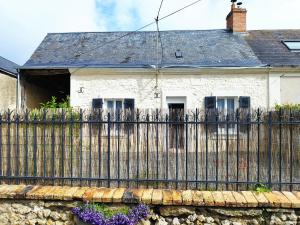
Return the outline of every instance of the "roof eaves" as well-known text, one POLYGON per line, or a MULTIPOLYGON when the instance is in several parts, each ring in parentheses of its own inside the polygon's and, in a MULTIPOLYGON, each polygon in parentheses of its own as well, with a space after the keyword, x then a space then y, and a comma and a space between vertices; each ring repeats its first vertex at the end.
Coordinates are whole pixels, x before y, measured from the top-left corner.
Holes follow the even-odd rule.
POLYGON ((10 76, 17 77, 17 73, 12 73, 14 72, 9 71, 6 69, 0 67, 0 71, 10 76))

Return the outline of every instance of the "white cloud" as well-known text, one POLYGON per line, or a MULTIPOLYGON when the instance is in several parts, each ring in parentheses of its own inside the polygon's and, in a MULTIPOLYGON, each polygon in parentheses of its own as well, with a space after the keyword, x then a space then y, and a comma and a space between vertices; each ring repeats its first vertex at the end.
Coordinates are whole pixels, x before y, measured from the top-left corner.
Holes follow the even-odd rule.
MULTIPOLYGON (((300 1, 298 0, 248 0, 244 0, 243 2, 248 11, 248 28, 251 29, 289 29, 287 28, 299 29, 300 13, 298 12, 300 7, 300 1)), ((201 2, 177 14, 172 16, 161 22, 161 27, 164 29, 216 29, 225 27, 225 18, 230 9, 230 0, 202 0, 201 2)), ((117 7, 122 8, 122 11, 116 13, 127 13, 129 8, 135 7, 139 14, 140 25, 145 24, 153 20, 156 15, 161 0, 110 0, 110 2, 114 1, 117 7)), ((195 0, 164 0, 161 16, 167 15, 167 14, 187 5, 188 4, 193 2, 195 0)), ((119 23, 118 17, 115 17, 115 22, 119 23)))
POLYGON ((0 0, 0 10, 1 14, 0 27, 1 31, 0 40, 0 55, 1 55, 15 61, 20 64, 23 64, 30 56, 47 33, 52 32, 90 31, 105 30, 104 24, 100 24, 102 20, 97 20, 98 15, 97 14, 94 0, 24 0, 0 0))
MULTIPOLYGON (((21 64, 25 62, 48 32, 94 31, 117 30, 133 30, 154 20, 156 16, 161 0, 0 0, 0 8, 1 14, 0 27, 1 31, 0 40, 0 55, 4 56, 21 64)), ((244 5, 248 10, 248 29, 286 29, 290 28, 299 29, 300 14, 298 11, 300 4, 300 0, 244 0, 244 5)), ((225 28, 225 18, 230 8, 230 0, 202 0, 201 2, 160 22, 160 29, 214 29, 225 28)), ((161 16, 166 15, 194 1, 195 0, 164 0, 161 16)), ((147 29, 155 29, 154 25, 147 29)))

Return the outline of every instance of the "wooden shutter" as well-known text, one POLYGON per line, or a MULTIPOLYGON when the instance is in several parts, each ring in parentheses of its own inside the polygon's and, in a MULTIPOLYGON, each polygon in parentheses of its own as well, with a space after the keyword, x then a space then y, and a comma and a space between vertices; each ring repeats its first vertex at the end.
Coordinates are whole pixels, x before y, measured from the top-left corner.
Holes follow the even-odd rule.
POLYGON ((103 107, 103 99, 101 98, 95 98, 97 99, 93 99, 92 102, 92 108, 95 109, 102 109, 103 107))
POLYGON ((210 97, 205 97, 205 109, 215 109, 216 107, 216 97, 214 96, 208 96, 210 97))
POLYGON ((135 106, 135 100, 133 99, 125 99, 124 102, 124 106, 125 110, 131 109, 129 110, 134 110, 135 106))
MULTIPOLYGON (((216 96, 208 96, 210 97, 205 97, 205 108, 207 115, 207 121, 210 122, 215 122, 216 120, 216 96)), ((216 125, 214 124, 209 124, 208 127, 209 131, 212 132, 216 132, 216 125)))
POLYGON ((242 109, 250 109, 250 97, 248 96, 241 96, 239 99, 239 107, 242 109))

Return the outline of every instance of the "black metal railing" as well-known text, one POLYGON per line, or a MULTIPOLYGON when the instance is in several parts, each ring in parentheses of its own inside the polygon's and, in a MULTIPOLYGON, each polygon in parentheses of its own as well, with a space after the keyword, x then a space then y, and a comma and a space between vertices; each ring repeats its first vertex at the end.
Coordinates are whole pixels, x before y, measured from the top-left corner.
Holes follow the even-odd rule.
POLYGON ((216 111, 203 112, 196 109, 185 113, 179 111, 173 112, 170 118, 170 112, 144 110, 113 112, 100 110, 91 112, 83 111, 62 110, 40 111, 35 110, 18 113, 8 111, 0 114, 0 180, 5 183, 22 183, 52 185, 83 185, 117 187, 148 187, 161 188, 239 190, 253 189, 258 185, 264 185, 269 188, 281 190, 291 190, 299 188, 300 182, 300 112, 283 110, 268 112, 260 110, 246 111, 237 111, 231 115, 216 111))

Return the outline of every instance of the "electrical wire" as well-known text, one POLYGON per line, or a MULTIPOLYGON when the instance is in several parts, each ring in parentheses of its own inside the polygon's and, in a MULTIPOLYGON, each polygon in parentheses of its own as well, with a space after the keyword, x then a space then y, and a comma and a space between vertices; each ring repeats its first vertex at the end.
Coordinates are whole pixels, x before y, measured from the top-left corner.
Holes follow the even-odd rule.
MULTIPOLYGON (((121 39, 135 33, 144 29, 167 18, 196 4, 202 1, 203 0, 197 0, 173 12, 166 15, 161 18, 156 18, 154 22, 149 23, 133 31, 127 33, 117 38, 110 41, 106 42, 105 43, 87 51, 78 53, 74 58, 74 61, 76 61, 76 58, 81 56, 82 55, 89 53, 93 51, 101 48, 105 46, 121 39)), ((74 73, 89 66, 89 64, 85 64, 85 65, 80 66, 76 69, 71 72, 74 73)), ((163 1, 161 1, 160 7, 158 12, 158 16, 159 16, 162 6, 163 1)), ((163 51, 162 53, 162 57, 161 61, 163 61, 163 51)), ((160 40, 161 44, 161 48, 163 49, 162 43, 160 40)), ((160 39, 161 41, 161 37, 159 37, 160 39)))
POLYGON ((160 19, 159 18, 162 7, 164 0, 161 0, 160 6, 157 14, 156 20, 160 19))
MULTIPOLYGON (((135 33, 148 27, 156 23, 156 21, 149 23, 143 26, 138 29, 127 33, 117 38, 110 41, 106 42, 105 43, 94 48, 89 50, 89 51, 79 53, 77 56, 78 57, 82 55, 86 54, 92 51, 96 50, 105 46, 121 39, 125 37, 135 33)), ((179 12, 196 4, 203 0, 197 0, 190 4, 167 15, 157 19, 157 22, 161 21, 179 12)), ((162 6, 162 3, 161 4, 162 6)), ((161 10, 161 7, 160 8, 161 10)), ((160 10, 159 11, 160 13, 160 10)))

